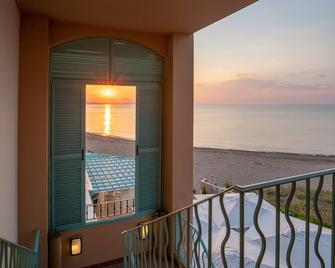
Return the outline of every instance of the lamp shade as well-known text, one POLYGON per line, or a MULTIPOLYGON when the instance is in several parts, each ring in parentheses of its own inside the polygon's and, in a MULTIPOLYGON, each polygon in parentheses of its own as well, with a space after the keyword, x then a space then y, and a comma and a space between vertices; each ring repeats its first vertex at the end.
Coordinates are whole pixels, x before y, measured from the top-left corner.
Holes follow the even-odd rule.
POLYGON ((82 253, 82 237, 80 236, 74 236, 76 237, 71 237, 70 240, 70 250, 71 256, 73 256, 78 255, 82 253))
POLYGON ((143 222, 144 223, 140 223, 139 225, 140 227, 139 232, 140 230, 140 238, 143 240, 147 239, 149 234, 149 225, 143 222))

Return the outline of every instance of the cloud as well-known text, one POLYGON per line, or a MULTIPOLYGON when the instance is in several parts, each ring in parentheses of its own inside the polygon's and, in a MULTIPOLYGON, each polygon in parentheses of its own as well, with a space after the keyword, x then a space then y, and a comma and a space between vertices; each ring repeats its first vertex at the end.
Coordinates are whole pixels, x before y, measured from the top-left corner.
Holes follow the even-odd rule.
POLYGON ((249 73, 245 72, 243 73, 237 73, 235 77, 239 79, 242 79, 254 77, 256 76, 256 73, 249 73))
POLYGON ((333 84, 320 83, 308 84, 290 83, 277 80, 266 80, 251 78, 245 78, 241 79, 238 79, 226 81, 221 83, 209 84, 195 85, 195 102, 218 103, 222 102, 247 103, 335 103, 335 85, 333 84))

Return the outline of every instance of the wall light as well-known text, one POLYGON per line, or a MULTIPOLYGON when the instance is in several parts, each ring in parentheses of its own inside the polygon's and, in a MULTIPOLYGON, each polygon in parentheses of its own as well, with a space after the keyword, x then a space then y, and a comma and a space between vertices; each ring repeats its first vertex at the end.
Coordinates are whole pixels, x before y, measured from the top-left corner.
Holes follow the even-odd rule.
POLYGON ((70 250, 71 256, 73 256, 78 255, 82 253, 82 237, 80 236, 75 236, 70 238, 70 250))
POLYGON ((149 225, 144 222, 142 222, 137 225, 140 227, 139 230, 140 239, 144 240, 148 238, 149 232, 149 225))

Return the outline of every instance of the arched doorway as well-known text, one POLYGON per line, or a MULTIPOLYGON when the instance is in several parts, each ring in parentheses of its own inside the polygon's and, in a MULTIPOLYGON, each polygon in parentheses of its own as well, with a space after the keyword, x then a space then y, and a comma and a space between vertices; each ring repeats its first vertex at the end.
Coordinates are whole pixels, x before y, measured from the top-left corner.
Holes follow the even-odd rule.
MULTIPOLYGON (((125 162, 118 161, 114 158, 100 159, 106 165, 96 172, 98 183, 105 185, 117 180, 121 182, 122 188, 134 187, 134 198, 133 213, 125 213, 139 216, 152 213, 161 207, 161 202, 161 99, 163 72, 163 59, 154 52, 139 45, 122 40, 97 38, 78 40, 63 44, 50 50, 50 141, 50 230, 66 230, 94 223, 98 220, 110 220, 115 219, 115 204, 103 206, 94 206, 93 211, 88 211, 86 206, 87 194, 91 197, 97 193, 95 189, 87 189, 87 178, 88 158, 88 154, 85 123, 87 106, 86 102, 88 87, 93 85, 97 87, 102 85, 135 88, 136 96, 134 146, 134 185, 127 185, 126 181, 122 181, 122 175, 114 178, 111 174, 106 174, 107 170, 118 172, 113 166, 117 161, 121 165, 124 171, 125 162), (94 214, 94 221, 87 221, 89 212, 94 214), (114 209, 113 218, 107 213, 114 209), (110 179, 106 184, 106 177, 110 179)), ((126 212, 131 204, 121 203, 121 208, 116 208, 119 213, 127 206, 126 212)), ((99 202, 93 200, 93 204, 99 202)))

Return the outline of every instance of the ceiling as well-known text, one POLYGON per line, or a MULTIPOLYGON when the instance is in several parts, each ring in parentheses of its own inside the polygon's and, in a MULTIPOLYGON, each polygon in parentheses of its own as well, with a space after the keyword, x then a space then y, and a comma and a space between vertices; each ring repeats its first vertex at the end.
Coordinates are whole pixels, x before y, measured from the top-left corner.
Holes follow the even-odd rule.
POLYGON ((256 2, 256 0, 16 0, 19 7, 22 11, 44 14, 52 18, 62 20, 92 25, 137 31, 157 33, 170 33, 174 32, 181 33, 193 33, 233 13, 250 4, 256 2))

